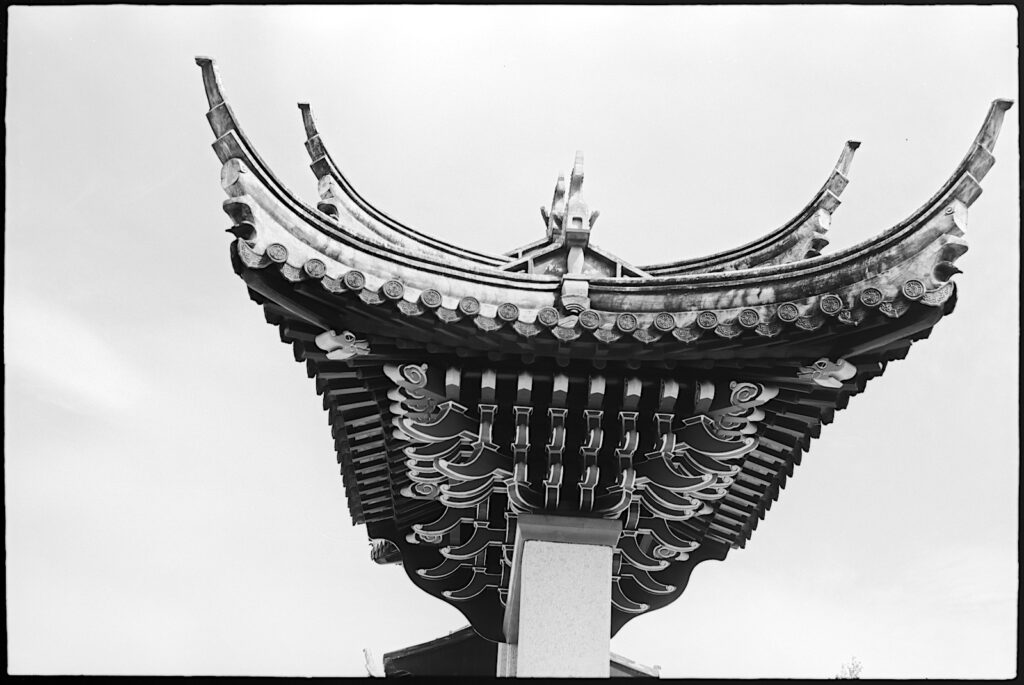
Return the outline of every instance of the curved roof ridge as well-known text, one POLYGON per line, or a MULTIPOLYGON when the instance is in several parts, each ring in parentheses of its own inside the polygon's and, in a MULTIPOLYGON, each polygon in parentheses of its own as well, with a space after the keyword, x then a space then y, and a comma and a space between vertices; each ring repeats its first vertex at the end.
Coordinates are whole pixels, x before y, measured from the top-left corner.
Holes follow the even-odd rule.
POLYGON ((322 200, 321 207, 328 205, 327 213, 343 212, 376 234, 398 246, 422 250, 429 254, 449 258, 453 256, 489 266, 501 266, 510 260, 506 257, 475 251, 452 244, 424 233, 398 221, 377 208, 357 192, 334 161, 317 129, 309 103, 298 103, 307 139, 305 145, 311 160, 310 167, 318 181, 318 187, 322 200))
POLYGON ((407 267, 449 279, 457 279, 533 291, 548 291, 557 287, 558 279, 550 276, 504 272, 484 264, 469 264, 466 260, 422 254, 331 225, 329 216, 303 202, 276 177, 243 132, 224 96, 214 62, 211 58, 197 57, 196 62, 201 68, 207 99, 210 106, 207 118, 216 137, 213 147, 222 164, 222 184, 230 196, 224 205, 229 214, 250 211, 236 206, 254 202, 252 197, 236 197, 247 190, 255 190, 257 183, 270 196, 303 225, 291 225, 289 231, 303 233, 304 225, 322 235, 316 236, 304 235, 300 239, 315 249, 332 251, 336 248, 363 253, 370 258, 388 262, 398 267, 407 267), (247 180, 238 187, 241 178, 254 175, 256 181, 247 180), (334 246, 326 245, 325 240, 335 242, 334 246))
MULTIPOLYGON (((937 212, 945 199, 950 198, 958 200, 968 208, 982 193, 980 182, 996 162, 992 152, 999 134, 1005 113, 1013 104, 1013 100, 998 99, 993 101, 978 134, 967 153, 944 184, 922 205, 902 221, 874 236, 832 254, 810 258, 799 264, 776 264, 750 268, 737 272, 708 273, 692 272, 668 276, 661 275, 650 282, 660 286, 676 284, 705 284, 710 281, 726 282, 789 276, 812 276, 825 269, 841 266, 856 258, 879 252, 899 242, 921 227, 930 214, 937 212)), ((592 285, 606 286, 619 285, 612 279, 592 279, 592 285)))
POLYGON ((801 260, 816 256, 829 242, 824 236, 830 226, 831 216, 840 203, 839 197, 849 182, 848 175, 855 152, 862 143, 851 140, 845 143, 840 156, 831 174, 809 203, 795 216, 782 226, 750 242, 735 248, 705 256, 639 267, 649 273, 659 276, 737 270, 801 260))
MULTIPOLYGON (((503 325, 496 320, 513 321, 519 334, 530 337, 549 324, 559 339, 576 339, 586 328, 601 340, 619 335, 607 327, 618 327, 644 341, 652 341, 667 331, 686 337, 690 319, 703 313, 703 328, 716 310, 728 324, 744 307, 742 325, 772 322, 765 334, 774 330, 774 318, 788 323, 796 313, 820 309, 829 315, 862 315, 861 306, 885 306, 896 313, 892 298, 921 299, 933 307, 943 303, 954 293, 950 278, 960 271, 952 263, 968 249, 963 234, 968 208, 981 193, 980 181, 995 162, 991 152, 1010 100, 995 100, 968 154, 935 195, 907 219, 871 239, 830 255, 736 270, 632 277, 585 277, 588 292, 582 305, 592 310, 575 317, 560 279, 556 276, 513 272, 456 258, 439 258, 336 227, 327 215, 298 200, 274 177, 239 129, 219 89, 211 61, 200 59, 211 107, 208 118, 217 138, 213 146, 222 162, 222 184, 229 196, 224 208, 232 217, 242 260, 258 269, 276 262, 288 280, 319 279, 325 289, 338 293, 342 280, 370 304, 404 299, 406 315, 419 311, 418 297, 448 320, 457 306, 479 319, 476 324, 486 330, 503 325)), ((838 179, 849 163, 850 153, 844 150, 833 176, 838 179)))

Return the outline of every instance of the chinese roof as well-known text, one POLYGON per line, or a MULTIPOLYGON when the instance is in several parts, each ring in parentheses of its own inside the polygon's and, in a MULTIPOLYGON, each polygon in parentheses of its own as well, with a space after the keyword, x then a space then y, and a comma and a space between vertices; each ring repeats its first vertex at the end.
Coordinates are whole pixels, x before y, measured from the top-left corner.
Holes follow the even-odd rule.
POLYGON ((231 228, 231 264, 324 398, 353 522, 366 524, 375 560, 402 564, 413 583, 463 611, 479 636, 499 642, 516 516, 533 511, 624 520, 614 565, 612 634, 632 617, 668 604, 682 592, 695 565, 744 546, 822 428, 857 394, 953 310, 968 209, 981 193, 1008 100, 994 101, 967 153, 938 191, 907 219, 860 243, 830 254, 826 236, 859 143, 848 141, 821 188, 790 222, 749 243, 718 254, 653 265, 634 265, 590 242, 597 215, 582 197, 583 159, 578 153, 568 177, 559 177, 550 203, 541 208, 544 236, 531 244, 493 255, 462 248, 398 222, 361 197, 328 154, 308 105, 299 106, 319 198, 309 204, 284 187, 257 153, 226 102, 211 59, 199 58, 231 228))

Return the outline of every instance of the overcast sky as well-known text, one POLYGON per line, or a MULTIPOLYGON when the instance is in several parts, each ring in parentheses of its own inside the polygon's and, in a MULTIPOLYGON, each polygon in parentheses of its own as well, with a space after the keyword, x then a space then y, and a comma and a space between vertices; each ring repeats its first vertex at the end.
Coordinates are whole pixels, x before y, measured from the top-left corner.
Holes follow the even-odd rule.
MULTIPOLYGON (((4 303, 7 603, 9 669, 12 673, 364 675, 362 648, 381 654, 443 635, 466 624, 460 613, 416 588, 399 568, 372 564, 364 528, 351 525, 325 414, 311 382, 230 269, 228 226, 196 55, 215 57, 229 101, 248 135, 284 183, 313 205, 317 199, 296 102, 310 101, 325 142, 359 192, 390 215, 450 242, 498 253, 542 236, 540 211, 578 148, 586 153, 585 199, 602 213, 593 241, 637 265, 700 255, 750 241, 793 217, 824 182, 847 139, 863 140, 829 235, 832 251, 863 240, 902 220, 936 191, 967 151, 993 98, 1017 98, 1016 12, 1008 7, 679 8, 547 7, 152 8, 122 7, 15 7, 9 10, 4 303)), ((971 209, 956 311, 827 425, 746 548, 697 568, 685 594, 671 606, 628 623, 611 649, 673 677, 831 677, 854 655, 868 677, 1011 678, 1016 662, 1018 443, 1018 107, 1009 111, 983 195, 971 209)))

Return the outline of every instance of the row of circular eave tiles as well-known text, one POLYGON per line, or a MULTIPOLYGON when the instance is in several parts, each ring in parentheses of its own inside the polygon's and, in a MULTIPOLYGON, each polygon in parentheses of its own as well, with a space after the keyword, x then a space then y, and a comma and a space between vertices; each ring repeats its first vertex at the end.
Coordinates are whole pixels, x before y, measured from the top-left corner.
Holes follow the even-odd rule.
MULTIPOLYGON (((287 264, 288 250, 278 242, 268 246, 264 257, 252 250, 244 239, 237 239, 238 251, 244 263, 251 268, 262 268, 276 262, 285 278, 294 282, 309 279, 319 279, 322 285, 331 292, 354 292, 367 304, 379 304, 393 300, 404 315, 418 316, 432 309, 443 322, 454 322, 469 316, 481 330, 494 331, 509 323, 521 335, 532 336, 547 328, 556 337, 567 342, 581 336, 577 327, 590 331, 599 341, 612 342, 628 334, 644 343, 654 342, 669 333, 682 342, 693 342, 709 329, 724 338, 734 338, 746 329, 766 337, 773 337, 782 331, 782 323, 791 323, 804 330, 812 331, 821 327, 829 316, 844 324, 857 326, 864 318, 866 312, 848 307, 839 295, 831 294, 809 297, 803 307, 793 302, 743 309, 731 320, 723 322, 713 310, 674 313, 664 312, 656 314, 648 327, 641 327, 640 318, 632 313, 604 314, 588 309, 575 314, 563 314, 553 307, 543 307, 536 312, 536 323, 519 321, 520 309, 512 302, 497 306, 496 317, 479 316, 480 302, 474 297, 462 297, 456 311, 442 307, 442 294, 434 289, 422 290, 416 303, 404 300, 405 287, 399 280, 388 280, 376 291, 364 289, 366 280, 363 273, 350 269, 340 280, 327 276, 325 263, 317 259, 306 261, 302 269, 287 264), (817 299, 817 310, 812 304, 817 299)), ((860 292, 858 300, 865 308, 874 308, 890 318, 902 317, 914 300, 930 306, 942 305, 953 292, 953 282, 948 282, 933 290, 928 290, 920 280, 912 279, 904 282, 895 298, 887 301, 879 289, 869 286, 860 292)))

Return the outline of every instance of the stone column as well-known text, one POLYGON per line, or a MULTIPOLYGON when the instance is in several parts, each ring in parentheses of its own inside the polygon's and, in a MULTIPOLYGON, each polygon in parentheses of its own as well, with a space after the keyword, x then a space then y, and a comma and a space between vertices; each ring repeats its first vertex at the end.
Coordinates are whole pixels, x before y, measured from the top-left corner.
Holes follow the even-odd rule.
POLYGON ((621 521, 545 515, 522 515, 518 517, 512 570, 504 622, 506 643, 499 645, 497 675, 509 677, 609 677, 612 557, 621 529, 621 521))

